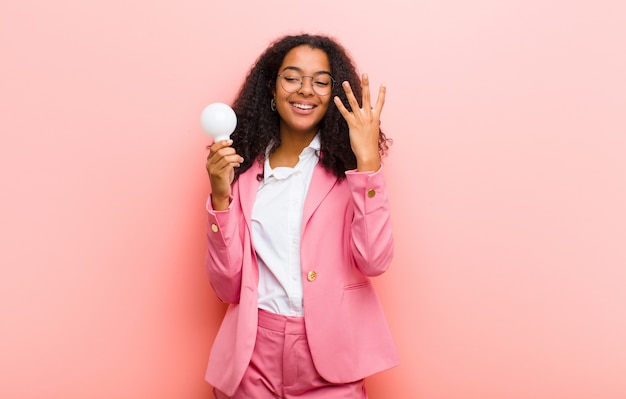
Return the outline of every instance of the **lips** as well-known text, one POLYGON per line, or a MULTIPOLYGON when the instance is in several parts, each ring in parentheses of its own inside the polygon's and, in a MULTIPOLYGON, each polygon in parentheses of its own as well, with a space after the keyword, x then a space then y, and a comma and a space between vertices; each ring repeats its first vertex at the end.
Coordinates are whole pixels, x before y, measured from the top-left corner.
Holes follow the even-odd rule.
POLYGON ((315 106, 311 104, 295 103, 291 103, 292 106, 297 109, 306 111, 311 110, 315 108, 315 106))

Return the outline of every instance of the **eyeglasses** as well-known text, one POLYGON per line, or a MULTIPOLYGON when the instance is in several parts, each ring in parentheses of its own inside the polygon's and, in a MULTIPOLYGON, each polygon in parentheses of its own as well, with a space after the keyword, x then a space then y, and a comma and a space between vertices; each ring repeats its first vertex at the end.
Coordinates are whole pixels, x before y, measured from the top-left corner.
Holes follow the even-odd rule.
POLYGON ((302 87, 304 83, 304 78, 311 78, 311 84, 314 92, 318 95, 323 96, 328 95, 332 92, 335 82, 331 75, 325 72, 321 72, 311 76, 303 76, 298 71, 288 70, 278 75, 282 88, 289 93, 294 93, 299 91, 302 87))

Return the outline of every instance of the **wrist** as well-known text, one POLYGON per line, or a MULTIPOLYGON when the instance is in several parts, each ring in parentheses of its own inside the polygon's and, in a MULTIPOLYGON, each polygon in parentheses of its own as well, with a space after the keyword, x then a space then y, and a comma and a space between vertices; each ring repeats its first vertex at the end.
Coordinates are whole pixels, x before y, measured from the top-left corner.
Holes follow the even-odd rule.
POLYGON ((380 158, 377 153, 377 156, 371 158, 357 159, 357 172, 375 171, 379 170, 381 165, 380 160, 380 158))
POLYGON ((230 197, 228 196, 225 197, 221 196, 217 196, 212 194, 211 197, 211 202, 213 209, 213 210, 220 211, 228 209, 228 208, 230 204, 230 197))

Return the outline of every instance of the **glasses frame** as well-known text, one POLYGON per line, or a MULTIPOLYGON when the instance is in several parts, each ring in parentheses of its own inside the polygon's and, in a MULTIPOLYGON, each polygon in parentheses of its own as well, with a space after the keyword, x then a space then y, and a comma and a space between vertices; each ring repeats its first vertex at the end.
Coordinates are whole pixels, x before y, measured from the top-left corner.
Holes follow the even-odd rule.
POLYGON ((304 78, 311 78, 311 86, 316 95, 321 96, 326 96, 332 94, 335 87, 336 81, 331 75, 325 72, 321 72, 313 76, 304 75, 300 75, 302 79, 299 87, 295 91, 291 91, 285 88, 283 83, 286 79, 281 72, 277 76, 280 80, 280 85, 286 92, 291 93, 296 93, 301 90, 304 84, 304 78), (325 94, 321 94, 317 92, 315 83, 313 79, 319 75, 326 75, 330 77, 331 81, 331 85, 329 93, 325 94))

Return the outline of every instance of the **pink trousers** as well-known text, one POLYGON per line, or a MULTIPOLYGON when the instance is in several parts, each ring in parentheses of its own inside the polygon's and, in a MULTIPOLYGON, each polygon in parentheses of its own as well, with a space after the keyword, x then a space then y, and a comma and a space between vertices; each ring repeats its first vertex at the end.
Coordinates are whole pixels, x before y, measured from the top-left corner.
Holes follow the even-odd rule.
POLYGON ((264 399, 289 399, 293 398, 314 399, 318 398, 331 399, 368 399, 363 380, 345 384, 333 384, 323 379, 317 372, 313 363, 307 340, 303 318, 278 315, 259 309, 259 318, 256 342, 251 361, 240 385, 234 396, 229 397, 214 388, 214 395, 216 399, 241 399, 245 398, 264 399))

